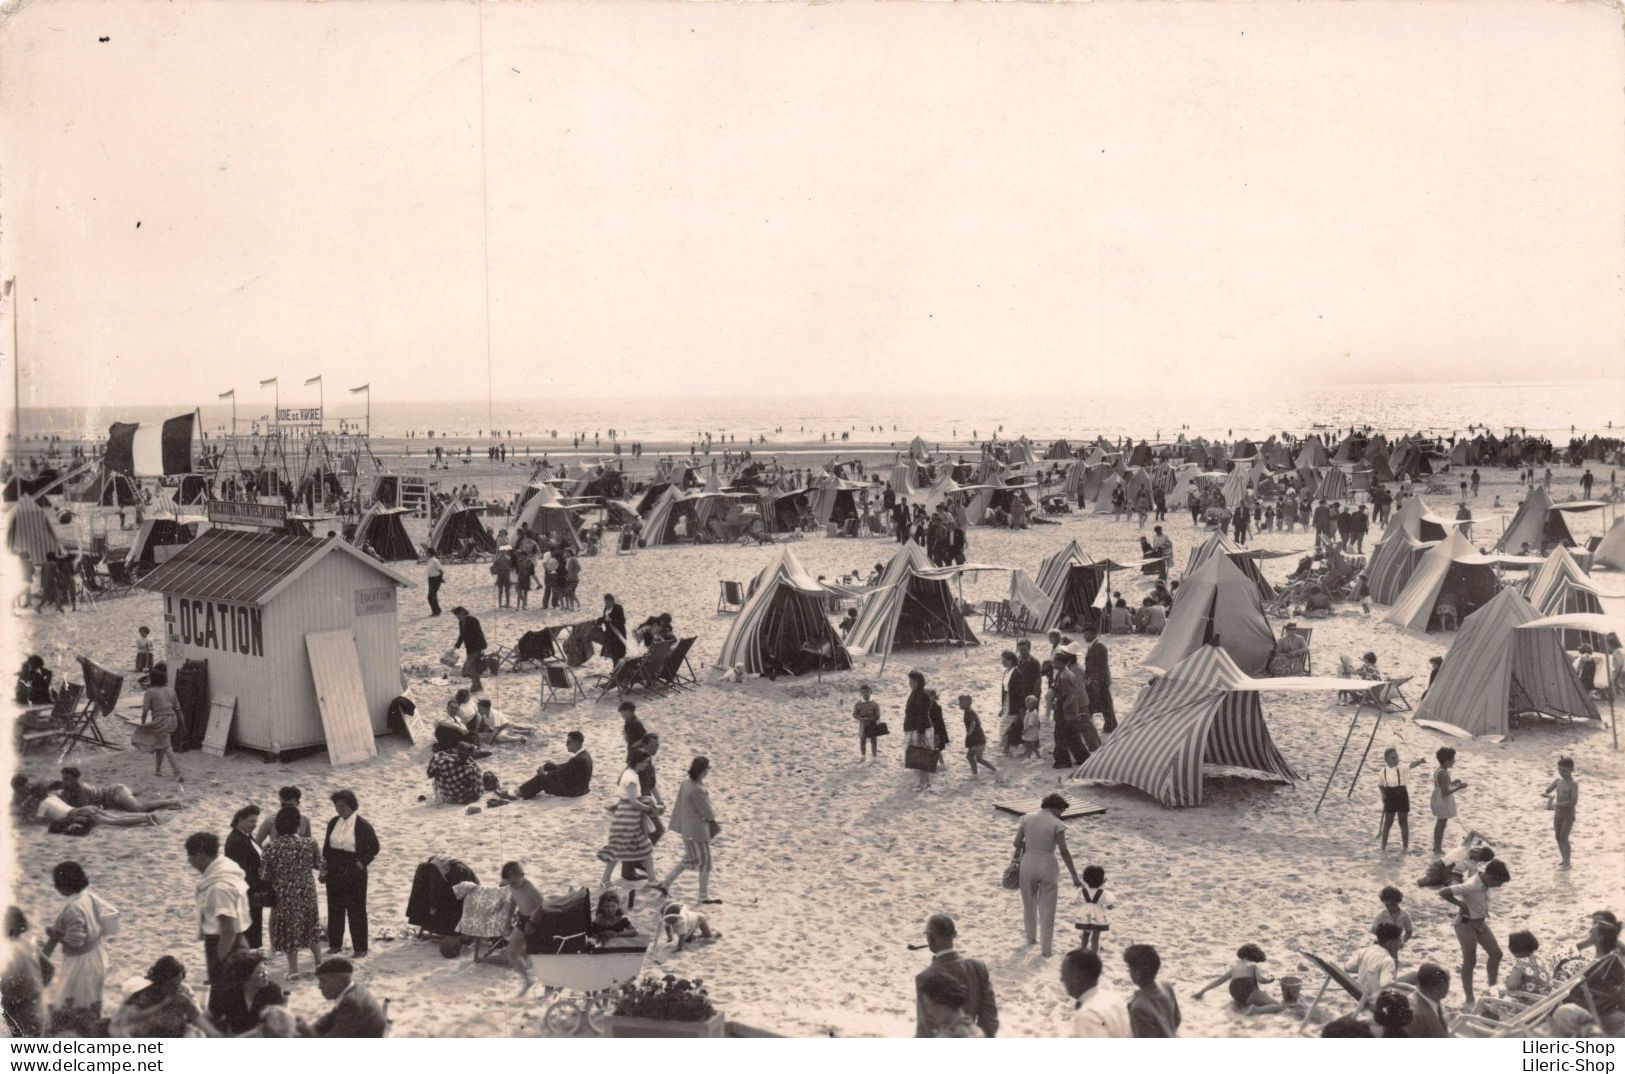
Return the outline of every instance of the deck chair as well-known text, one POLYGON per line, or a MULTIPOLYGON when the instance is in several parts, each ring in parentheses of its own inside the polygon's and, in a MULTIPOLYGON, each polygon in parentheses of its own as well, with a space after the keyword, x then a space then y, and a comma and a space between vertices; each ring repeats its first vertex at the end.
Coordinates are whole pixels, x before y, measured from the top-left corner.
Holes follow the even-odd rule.
POLYGON ((616 555, 630 555, 635 554, 637 550, 635 538, 630 531, 622 530, 616 542, 616 555))
POLYGON ((62 737, 63 747, 58 759, 65 760, 79 742, 107 750, 117 750, 121 748, 108 743, 99 726, 98 717, 112 714, 117 705, 124 681, 123 676, 103 668, 81 655, 79 659, 85 680, 84 687, 85 700, 74 716, 72 726, 62 737))
POLYGON ((573 705, 587 697, 574 672, 568 665, 562 662, 546 662, 542 667, 543 672, 541 706, 555 705, 573 705))
POLYGON ((661 676, 671 655, 677 647, 678 643, 674 641, 661 641, 653 644, 643 656, 640 686, 645 692, 658 695, 662 693, 665 685, 661 680, 661 676))
POLYGON ((528 631, 522 635, 515 646, 498 648, 497 655, 499 669, 516 671, 523 670, 528 666, 539 666, 551 660, 562 660, 562 655, 555 644, 553 629, 544 628, 540 630, 528 631))
POLYGON ((735 613, 741 610, 745 601, 744 588, 743 584, 736 581, 721 581, 716 614, 735 613))
POLYGON ((1578 993, 1594 1019, 1601 1023, 1595 1000, 1584 978, 1588 972, 1610 959, 1621 959, 1621 953, 1617 950, 1589 962, 1576 973, 1560 982, 1554 982, 1552 991, 1546 996, 1509 1019, 1498 1020, 1474 1013, 1462 1012, 1451 1022, 1451 1031, 1458 1036, 1498 1038, 1512 1036, 1529 1036, 1559 1007, 1578 993))
POLYGON ((1303 674, 1312 674, 1312 640, 1314 628, 1293 627, 1290 631, 1303 640, 1305 647, 1303 658, 1303 674))
POLYGON ((671 651, 657 675, 658 681, 664 686, 679 690, 691 685, 698 685, 698 679, 688 661, 688 656, 696 637, 682 638, 671 651))
POLYGON ((984 631, 992 630, 998 631, 1003 618, 1003 611, 1001 607, 1005 602, 994 600, 982 600, 981 604, 982 624, 984 631))
POLYGON ((83 685, 69 682, 62 685, 52 705, 48 708, 37 708, 24 712, 17 722, 17 747, 20 753, 29 748, 61 741, 62 737, 70 732, 74 724, 78 706, 83 694, 83 685))
POLYGON ((627 692, 639 688, 643 682, 645 656, 641 654, 627 657, 608 673, 597 676, 592 686, 599 691, 595 703, 613 692, 619 696, 624 696, 627 692))
POLYGON ((1307 1025, 1322 1001, 1325 993, 1332 984, 1337 984, 1341 990, 1358 1002, 1362 997, 1362 993, 1357 983, 1332 961, 1302 950, 1296 950, 1297 953, 1326 975, 1313 1000, 1306 1009, 1300 1024, 1300 1028, 1307 1025))

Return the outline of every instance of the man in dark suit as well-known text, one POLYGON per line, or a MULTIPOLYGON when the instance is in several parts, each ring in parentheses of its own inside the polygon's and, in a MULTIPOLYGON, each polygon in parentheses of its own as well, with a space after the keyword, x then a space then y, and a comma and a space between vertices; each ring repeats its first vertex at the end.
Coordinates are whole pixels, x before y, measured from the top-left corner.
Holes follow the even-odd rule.
POLYGON ((1017 642, 1017 664, 1010 678, 1008 695, 1006 699, 1006 710, 1010 715, 1019 716, 1025 712, 1025 699, 1030 696, 1037 698, 1042 696, 1041 682, 1043 673, 1041 664, 1032 654, 1030 641, 1024 637, 1017 642))
POLYGON ((483 692, 480 666, 487 643, 479 620, 463 606, 457 606, 452 610, 459 623, 459 634, 453 649, 463 648, 466 656, 461 672, 472 681, 469 688, 472 693, 483 692))
POLYGON ((533 778, 519 785, 517 791, 521 798, 532 799, 539 794, 568 797, 579 797, 588 794, 593 768, 591 756, 584 748, 584 736, 576 729, 567 735, 566 743, 570 756, 564 764, 544 763, 533 778))
POLYGON ((328 822, 323 850, 323 864, 320 876, 327 886, 328 945, 331 952, 342 950, 347 917, 349 923, 354 957, 366 957, 369 944, 367 909, 368 869, 380 848, 374 829, 358 812, 358 800, 351 790, 336 791, 331 797, 337 815, 328 822))
POLYGON ((316 972, 319 988, 323 997, 334 1001, 333 1008, 317 1020, 308 1035, 331 1038, 381 1038, 386 1034, 387 1020, 384 1008, 366 989, 354 981, 354 966, 349 960, 342 958, 329 958, 318 967, 316 972))
POLYGON ((1109 664, 1109 652, 1105 644, 1099 640, 1098 630, 1090 625, 1084 629, 1084 636, 1087 647, 1084 663, 1084 674, 1088 698, 1088 711, 1091 719, 1094 712, 1103 713, 1103 734, 1115 731, 1117 724, 1111 692, 1111 678, 1109 664))
POLYGON ((963 1008, 987 1037, 995 1037, 999 1025, 996 999, 986 965, 979 960, 963 958, 954 948, 957 930, 954 918, 939 912, 928 919, 925 932, 928 947, 933 953, 932 964, 916 975, 916 1037, 933 1037, 941 1026, 934 1023, 922 998, 927 981, 934 977, 952 977, 964 988, 967 998, 963 1008))
POLYGON ((1436 963, 1424 962, 1417 971, 1417 984, 1420 994, 1412 1003, 1413 1018, 1406 1030, 1407 1035, 1414 1038, 1429 1037, 1441 1038, 1449 1037, 1448 1020, 1443 1009, 1443 1000, 1450 990, 1450 973, 1436 963))

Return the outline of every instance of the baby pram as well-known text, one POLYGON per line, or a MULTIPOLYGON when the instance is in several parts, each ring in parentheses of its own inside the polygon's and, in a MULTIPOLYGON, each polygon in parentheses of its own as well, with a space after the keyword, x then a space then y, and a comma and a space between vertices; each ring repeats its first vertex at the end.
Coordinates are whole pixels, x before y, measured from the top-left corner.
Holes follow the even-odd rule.
POLYGON ((591 894, 584 886, 564 896, 547 899, 531 920, 525 939, 535 980, 543 986, 547 1003, 543 1023, 553 1035, 572 1035, 579 1031, 584 1020, 595 1033, 601 1033, 605 1018, 613 1011, 615 989, 639 976, 648 944, 640 937, 611 937, 601 940, 591 935, 591 894))
POLYGON ((445 937, 457 934, 463 911, 462 902, 453 889, 455 884, 463 882, 479 882, 472 869, 458 859, 429 859, 418 866, 415 872, 406 912, 408 923, 418 928, 418 938, 429 936, 445 937))

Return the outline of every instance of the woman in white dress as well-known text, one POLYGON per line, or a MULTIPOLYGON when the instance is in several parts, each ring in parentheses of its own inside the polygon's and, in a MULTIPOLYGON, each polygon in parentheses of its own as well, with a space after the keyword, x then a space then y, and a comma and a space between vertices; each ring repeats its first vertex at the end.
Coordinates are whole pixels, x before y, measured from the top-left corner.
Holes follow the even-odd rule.
POLYGON ((61 1010, 85 1009, 99 1018, 107 969, 104 941, 117 933, 119 912, 89 888, 89 879, 79 862, 68 861, 58 864, 53 871, 53 885, 67 900, 53 925, 45 929, 49 939, 44 952, 47 957, 59 946, 64 956, 61 969, 53 981, 50 993, 50 1005, 61 1010))

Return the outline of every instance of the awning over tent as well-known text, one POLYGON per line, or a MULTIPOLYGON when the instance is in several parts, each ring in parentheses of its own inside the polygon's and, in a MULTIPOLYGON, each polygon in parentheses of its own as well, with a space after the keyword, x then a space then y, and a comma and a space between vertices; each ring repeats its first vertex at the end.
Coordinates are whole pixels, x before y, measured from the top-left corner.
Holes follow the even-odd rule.
POLYGON ((1459 621, 1492 600, 1501 587, 1493 568, 1498 558, 1477 554, 1459 531, 1452 531, 1447 538, 1431 547, 1421 558, 1404 589, 1395 601, 1386 621, 1406 629, 1430 631, 1439 629, 1437 611, 1440 604, 1454 607, 1459 621))
POLYGON ((1347 680, 1305 677, 1258 679, 1247 676, 1223 650, 1202 645, 1146 687, 1116 732, 1076 771, 1081 781, 1125 784, 1141 790, 1172 808, 1192 807, 1202 804, 1204 775, 1229 775, 1275 782, 1292 782, 1301 777, 1273 743, 1262 709, 1259 691, 1328 692, 1347 688, 1347 680))
POLYGON ((1595 703, 1586 695, 1554 631, 1517 629, 1542 622, 1526 599, 1514 589, 1503 589, 1488 603, 1467 618, 1413 717, 1418 724, 1463 737, 1497 737, 1509 734, 1511 714, 1528 712, 1597 719, 1595 703))
POLYGON ((812 577, 789 548, 780 548, 778 557, 758 574, 749 596, 720 648, 715 666, 726 669, 741 665, 750 675, 793 671, 810 655, 821 666, 849 667, 851 662, 827 616, 826 602, 829 592, 812 577))

